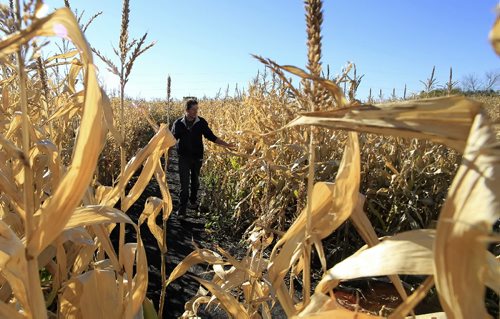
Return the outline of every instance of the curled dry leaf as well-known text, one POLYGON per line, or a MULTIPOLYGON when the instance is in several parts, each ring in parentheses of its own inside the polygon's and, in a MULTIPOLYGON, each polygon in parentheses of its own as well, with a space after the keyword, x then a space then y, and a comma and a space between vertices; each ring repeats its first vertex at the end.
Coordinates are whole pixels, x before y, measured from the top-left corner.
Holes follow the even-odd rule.
POLYGON ((163 201, 161 199, 154 197, 149 197, 146 201, 144 209, 139 218, 138 224, 139 228, 143 222, 147 219, 147 224, 149 229, 157 241, 159 247, 161 252, 164 253, 166 252, 166 243, 164 243, 164 230, 156 224, 156 218, 164 207, 163 201))
POLYGON ((305 113, 297 118, 287 125, 289 127, 297 125, 312 125, 330 128, 411 138, 422 138, 444 144, 463 152, 474 117, 479 112, 481 103, 465 97, 453 96, 409 101, 376 105, 364 105, 331 111, 322 111, 305 113))
MULTIPOLYGON (((499 54, 500 56, 500 16, 498 16, 493 26, 491 32, 490 30, 489 38, 494 50, 498 56, 499 54)), ((499 10, 498 7, 497 10, 499 10)))
POLYGON ((192 266, 200 263, 219 264, 223 264, 224 262, 221 257, 221 256, 214 252, 207 249, 197 249, 191 253, 180 263, 179 263, 171 273, 168 279, 166 284, 169 285, 173 281, 178 278, 184 275, 192 266))
POLYGON ((361 248, 358 252, 337 264, 327 272, 318 285, 316 291, 326 292, 333 288, 328 284, 336 283, 340 280, 364 277, 392 275, 394 274, 433 275, 433 255, 432 248, 435 236, 435 231, 431 230, 416 230, 398 234, 382 241, 378 244, 370 248, 365 247, 361 248), (391 259, 386 257, 391 255, 391 259), (371 267, 367 267, 368 263, 371 267))
POLYGON ((249 314, 243 306, 229 293, 223 290, 218 286, 208 281, 195 277, 193 277, 205 287, 216 297, 220 304, 226 311, 230 315, 234 318, 250 318, 249 314))
POLYGON ((480 113, 475 118, 463 157, 462 163, 452 184, 438 221, 434 251, 436 285, 441 303, 449 318, 488 318, 484 303, 485 285, 488 280, 488 256, 487 245, 481 238, 489 235, 493 224, 500 216, 500 182, 500 145, 496 140, 494 132, 484 115, 480 113))

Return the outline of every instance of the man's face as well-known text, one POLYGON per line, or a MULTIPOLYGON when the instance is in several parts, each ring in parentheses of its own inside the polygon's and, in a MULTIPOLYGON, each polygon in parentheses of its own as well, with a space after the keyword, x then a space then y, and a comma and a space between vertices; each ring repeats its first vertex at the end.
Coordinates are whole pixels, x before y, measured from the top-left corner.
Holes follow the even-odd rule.
POLYGON ((186 115, 191 119, 192 119, 196 118, 198 111, 198 105, 196 105, 192 106, 189 110, 186 110, 186 115))

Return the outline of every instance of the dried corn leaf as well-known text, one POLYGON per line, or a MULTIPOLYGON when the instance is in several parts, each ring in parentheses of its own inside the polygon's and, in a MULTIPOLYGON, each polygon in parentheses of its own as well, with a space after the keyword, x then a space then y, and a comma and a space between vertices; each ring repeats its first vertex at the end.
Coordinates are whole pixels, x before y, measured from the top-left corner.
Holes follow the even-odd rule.
POLYGON ((351 220, 353 224, 357 231, 365 242, 370 246, 374 246, 380 242, 378 237, 371 223, 363 209, 365 201, 365 196, 360 193, 357 202, 356 207, 351 216, 351 220))
MULTIPOLYGON (((358 199, 356 207, 351 216, 351 220, 357 231, 370 248, 371 247, 379 243, 379 239, 377 236, 372 224, 371 223, 363 209, 365 200, 365 196, 360 193, 358 199)), ((391 281, 400 295, 404 301, 407 297, 407 294, 401 282, 399 277, 396 275, 388 275, 391 281)))
POLYGON ((164 236, 162 228, 156 224, 156 219, 159 214, 164 206, 163 207, 163 202, 161 199, 154 197, 149 197, 146 201, 144 209, 139 218, 138 224, 139 228, 143 222, 147 219, 147 224, 149 229, 157 241, 159 249, 162 253, 166 253, 166 246, 164 242, 164 236))
POLYGON ((47 123, 56 119, 63 118, 71 118, 76 113, 81 110, 84 103, 85 94, 84 90, 73 95, 70 102, 64 104, 55 111, 46 122, 47 123))
MULTIPOLYGON (((21 129, 23 120, 22 116, 20 112, 15 112, 11 119, 9 127, 7 131, 4 135, 6 139, 12 139, 17 133, 18 141, 21 141, 21 129)), ((37 131, 34 128, 32 121, 28 118, 27 120, 30 138, 33 142, 42 139, 42 134, 37 131)))
POLYGON ((96 246, 92 245, 87 245, 89 246, 83 246, 79 251, 72 265, 72 273, 78 275, 82 273, 88 269, 91 262, 94 257, 94 254, 96 250, 96 246))
MULTIPOLYGON (((261 259, 251 265, 251 258, 246 257, 240 262, 232 260, 227 260, 232 266, 229 270, 219 272, 219 276, 222 280, 221 288, 228 291, 234 288, 239 286, 247 280, 252 279, 262 280, 262 273, 267 267, 268 263, 267 259, 261 259)), ((217 265, 214 265, 214 272, 217 265)))
POLYGON ((100 105, 101 95, 92 61, 92 57, 90 49, 71 10, 66 8, 58 10, 45 18, 36 21, 26 29, 12 35, 0 42, 0 56, 4 56, 17 50, 21 45, 25 44, 35 36, 61 36, 72 40, 74 44, 79 50, 85 65, 85 105, 78 136, 75 144, 73 158, 67 173, 61 181, 53 196, 46 201, 41 209, 39 222, 36 226, 31 240, 28 244, 28 254, 35 257, 57 237, 70 217, 74 209, 80 201, 92 177, 99 153, 102 147, 101 141, 102 131, 101 119, 102 115, 102 109, 100 105))
POLYGON ((103 201, 109 193, 113 191, 113 187, 109 186, 107 186, 99 185, 95 190, 95 195, 94 193, 95 199, 95 203, 100 204, 98 205, 103 205, 103 201))
POLYGON ((57 240, 64 242, 71 242, 66 244, 66 248, 68 256, 68 263, 71 265, 78 254, 81 248, 86 246, 90 246, 95 248, 94 239, 84 227, 75 227, 77 228, 72 228, 68 230, 63 231, 57 240))
POLYGON ((28 267, 25 252, 25 248, 23 243, 9 227, 8 225, 0 221, 0 268, 2 272, 2 276, 7 280, 12 290, 22 306, 26 311, 28 316, 32 315, 29 301, 29 283, 26 275, 28 272, 28 267))
POLYGON ((245 308, 229 293, 223 290, 218 286, 208 281, 195 277, 194 278, 202 285, 210 291, 217 299, 224 310, 230 315, 234 318, 250 318, 245 308))
MULTIPOLYGON (((153 175, 161 157, 171 146, 175 145, 175 139, 171 133, 163 123, 158 133, 162 137, 154 147, 154 151, 150 154, 144 164, 143 168, 139 177, 132 188, 123 200, 123 204, 122 207, 123 211, 127 211, 140 196, 146 187, 149 183, 153 175)), ((127 166, 124 170, 127 171, 127 166)))
POLYGON ((105 122, 108 129, 112 135, 118 145, 123 145, 123 139, 120 133, 116 128, 114 124, 113 117, 113 110, 111 106, 111 102, 108 96, 103 92, 102 95, 103 96, 102 103, 105 122))
POLYGON ((249 276, 255 278, 260 277, 262 273, 267 266, 269 262, 265 259, 259 259, 257 263, 251 264, 251 258, 247 257, 243 258, 242 261, 239 261, 221 247, 217 245, 217 249, 221 254, 221 255, 227 259, 227 262, 237 269, 244 272, 249 276))
POLYGON ((133 278, 131 288, 126 294, 125 307, 125 318, 135 318, 138 314, 142 312, 142 304, 146 295, 148 283, 148 271, 147 260, 144 245, 141 238, 138 227, 136 230, 138 232, 136 250, 136 274, 133 278))
POLYGON ((19 191, 19 190, 13 182, 11 178, 7 177, 4 173, 0 171, 0 190, 4 196, 8 197, 10 202, 23 219, 25 218, 24 204, 23 199, 23 193, 19 191))
POLYGON ((258 281, 254 283, 254 294, 256 295, 254 299, 253 300, 254 303, 256 303, 260 304, 261 308, 261 310, 262 318, 267 319, 271 319, 272 317, 271 313, 271 309, 268 303, 268 300, 271 300, 270 293, 270 288, 266 283, 258 281))
POLYGON ((5 138, 1 133, 0 136, 0 143, 1 149, 2 149, 12 158, 21 160, 24 164, 27 164, 27 160, 24 155, 24 152, 13 143, 9 140, 5 138))
POLYGON ((135 225, 131 219, 125 214, 119 210, 108 206, 94 205, 88 205, 90 206, 81 207, 77 208, 67 223, 64 227, 64 230, 66 230, 77 227, 95 225, 107 223, 126 223, 130 224, 135 225))
POLYGON ((167 286, 176 279, 184 275, 192 266, 200 263, 217 264, 223 264, 224 262, 220 256, 216 253, 207 249, 198 249, 198 248, 188 255, 183 261, 178 264, 172 272, 167 280, 167 286))
POLYGON ((370 248, 363 247, 358 252, 332 267, 324 276, 318 285, 316 291, 326 292, 333 288, 331 284, 336 285, 339 280, 350 279, 372 276, 380 276, 396 274, 432 275, 434 272, 432 260, 433 256, 432 247, 434 242, 435 234, 434 230, 416 230, 398 234, 384 240, 378 244, 370 248), (391 259, 386 257, 391 255, 391 259))
POLYGON ((1 103, 2 111, 6 114, 8 109, 9 111, 11 101, 10 100, 9 85, 6 84, 8 83, 2 83, 6 80, 2 80, 0 83, 2 86, 2 99, 1 103))
POLYGON ((104 205, 113 206, 118 200, 120 196, 120 190, 124 188, 133 175, 140 167, 145 162, 146 162, 137 181, 124 199, 122 205, 123 211, 126 211, 139 197, 149 182, 155 169, 160 157, 167 149, 175 144, 175 139, 166 126, 162 124, 159 131, 155 134, 148 144, 137 153, 127 164, 122 177, 120 175, 118 184, 114 187, 112 192, 107 193, 102 202, 104 205))
POLYGON ((71 66, 67 76, 67 82, 66 80, 67 86, 65 87, 69 90, 69 94, 73 95, 74 94, 76 93, 76 89, 75 86, 77 82, 77 79, 78 75, 83 68, 83 64, 79 61, 77 59, 73 59, 71 63, 71 66))
POLYGON ((207 304, 210 302, 211 298, 207 296, 198 296, 198 293, 197 295, 188 301, 185 305, 185 311, 181 317, 182 318, 189 318, 196 317, 199 307, 203 304, 207 304))
MULTIPOLYGON (((40 140, 35 145, 35 150, 41 154, 45 155, 47 159, 49 171, 48 171, 50 178, 50 184, 53 190, 55 190, 59 184, 62 173, 61 170, 61 163, 58 150, 56 145, 54 145, 51 141, 47 140, 40 140)), ((33 154, 36 156, 39 154, 33 154)))
MULTIPOLYGON (((163 206, 163 214, 162 219, 167 220, 172 212, 173 206, 171 195, 168 186, 166 175, 160 164, 157 164, 155 172, 155 177, 159 186, 162 195, 164 208, 163 206)), ((168 151, 165 157, 165 161, 168 161, 168 151)))
MULTIPOLYGON (((140 310, 146 293, 148 280, 147 263, 144 246, 139 235, 137 238, 137 244, 126 244, 127 248, 125 254, 129 257, 135 254, 136 258, 126 258, 126 265, 124 265, 127 273, 129 284, 126 297, 125 305, 125 318, 131 318, 140 310), (136 266, 136 275, 132 277, 132 266, 135 260, 136 266), (132 247, 134 251, 134 254, 130 253, 132 247)), ((133 223, 129 217, 120 211, 110 207, 102 206, 88 206, 77 209, 75 213, 66 225, 65 229, 70 229, 74 227, 79 227, 83 225, 97 225, 105 223, 115 223, 119 222, 132 224, 138 232, 137 226, 133 223)), ((102 241, 109 246, 107 250, 113 264, 113 268, 118 271, 122 268, 118 264, 116 256, 111 252, 112 248, 107 241, 102 241)), ((93 228, 100 239, 109 240, 109 237, 98 233, 101 228, 93 228)), ((80 268, 84 265, 80 265, 79 270, 83 270, 80 268)), ((88 254, 87 250, 84 254, 88 254)), ((86 259, 86 255, 82 256, 86 259)))
POLYGON ((293 318, 303 318, 313 314, 338 309, 343 309, 343 307, 339 305, 335 297, 331 297, 325 294, 319 292, 315 292, 311 297, 309 304, 296 316, 293 318))
POLYGON ((497 55, 500 55, 500 16, 498 16, 490 32, 489 37, 491 43, 497 55))
POLYGON ((481 103, 465 97, 453 96, 383 104, 373 106, 369 105, 353 107, 332 111, 324 111, 305 113, 291 122, 286 126, 305 125, 313 125, 331 128, 403 137, 410 138, 425 138, 451 147, 463 152, 469 131, 474 117, 479 111, 481 103))
POLYGON ((47 63, 57 59, 66 59, 76 57, 74 56, 78 55, 78 50, 69 50, 69 51, 64 53, 55 55, 50 57, 46 59, 45 63, 47 63))
POLYGON ((51 260, 55 257, 56 251, 55 247, 53 245, 49 246, 37 257, 38 261, 39 267, 44 267, 48 265, 48 264, 53 261, 51 260))
POLYGON ((103 225, 99 224, 100 225, 90 225, 90 227, 95 234, 99 243, 99 249, 98 253, 99 257, 98 259, 104 259, 104 251, 108 255, 112 263, 115 270, 121 269, 121 267, 118 258, 114 249, 111 242, 108 230, 103 225))
POLYGON ((123 318, 123 301, 120 296, 114 272, 107 270, 91 270, 81 275, 71 278, 65 287, 60 298, 59 316, 66 318, 123 318))
POLYGON ((435 279, 441 303, 446 313, 449 318, 488 318, 484 304, 485 284, 487 280, 488 254, 486 244, 481 238, 488 236, 494 223, 500 216, 500 202, 498 194, 500 194, 500 146, 496 140, 494 132, 482 113, 475 118, 464 154, 461 165, 453 182, 439 218, 436 233, 436 241, 434 249, 435 271, 435 279))
POLYGON ((126 275, 127 283, 129 286, 129 291, 130 289, 132 284, 132 280, 128 280, 128 279, 133 278, 133 269, 135 258, 136 260, 137 243, 126 243, 123 247, 119 254, 123 254, 122 259, 123 263, 122 265, 126 275))
POLYGON ((335 99, 340 107, 343 107, 348 104, 348 103, 342 91, 339 86, 335 83, 333 81, 312 75, 301 69, 297 67, 289 65, 283 66, 277 66, 304 79, 310 79, 319 84, 327 90, 335 99))

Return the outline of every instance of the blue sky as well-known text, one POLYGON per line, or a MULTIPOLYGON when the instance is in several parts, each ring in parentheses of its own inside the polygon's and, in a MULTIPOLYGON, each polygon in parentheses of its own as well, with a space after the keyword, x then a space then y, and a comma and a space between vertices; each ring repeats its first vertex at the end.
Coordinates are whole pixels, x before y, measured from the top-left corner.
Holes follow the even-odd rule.
MULTIPOLYGON (((191 95, 211 97, 229 85, 231 94, 236 84, 240 87, 247 87, 249 82, 263 66, 249 54, 256 54, 273 59, 280 64, 288 64, 305 67, 307 51, 303 0, 221 0, 145 1, 131 0, 130 37, 138 38, 146 31, 151 42, 156 40, 156 45, 136 61, 126 92, 129 96, 148 99, 166 97, 166 75, 172 77, 172 93, 175 98, 191 95)), ((400 96, 406 83, 410 92, 421 91, 422 85, 418 80, 426 80, 435 64, 437 78, 440 84, 447 82, 449 67, 453 67, 455 80, 461 80, 464 75, 474 73, 481 79, 486 71, 500 71, 499 61, 488 42, 488 33, 494 21, 497 0, 382 0, 378 1, 360 0, 325 0, 323 7, 323 65, 329 64, 331 72, 336 73, 349 61, 356 63, 358 72, 365 75, 358 92, 358 98, 366 99, 370 88, 377 93, 382 88, 384 96, 390 96, 394 87, 400 96)), ((112 45, 117 46, 120 26, 122 0, 71 0, 72 9, 85 10, 84 21, 98 11, 104 11, 90 27, 86 34, 90 44, 118 62, 112 51, 112 45)), ((108 89, 116 86, 117 80, 106 72, 101 64, 101 77, 108 89)), ((64 6, 64 0, 45 1, 52 8, 64 6)))

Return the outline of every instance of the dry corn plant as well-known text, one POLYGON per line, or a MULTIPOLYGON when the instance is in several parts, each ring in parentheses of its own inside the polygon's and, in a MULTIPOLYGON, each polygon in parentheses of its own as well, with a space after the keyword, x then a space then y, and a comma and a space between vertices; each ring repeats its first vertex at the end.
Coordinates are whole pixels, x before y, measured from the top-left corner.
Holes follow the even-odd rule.
MULTIPOLYGON (((93 181, 98 160, 109 130, 115 140, 121 143, 121 134, 114 129, 112 109, 108 98, 98 85, 92 54, 75 17, 68 8, 60 9, 45 17, 37 17, 43 2, 39 1, 28 5, 23 15, 18 1, 9 9, 2 8, 2 25, 12 27, 0 44, 0 58, 2 62, 1 97, 0 155, 3 160, 0 170, 0 250, 0 316, 6 318, 45 318, 49 317, 92 318, 134 318, 151 313, 151 303, 144 302, 148 280, 148 271, 145 252, 139 233, 136 242, 123 244, 117 254, 108 236, 115 224, 129 225, 139 232, 139 227, 124 213, 138 199, 154 174, 161 188, 162 199, 150 198, 138 223, 146 221, 162 251, 167 251, 163 230, 154 223, 155 218, 161 211, 165 220, 171 210, 171 202, 160 158, 175 141, 166 126, 160 126, 156 134, 127 164, 113 186, 97 185, 93 181), (71 41, 75 47, 73 51, 57 56, 58 59, 72 59, 67 77, 60 82, 29 66, 33 58, 27 55, 34 40, 42 37, 59 37, 71 41), (130 190, 122 198, 122 210, 114 208, 132 177, 142 166, 142 171, 130 190), (62 146, 68 129, 74 129, 74 143, 62 146), (83 89, 79 90, 75 84, 79 74, 84 77, 83 89), (71 154, 68 165, 61 159, 64 152, 71 154), (64 87, 61 93, 54 89, 64 87)), ((55 57, 51 57, 39 63, 41 68, 50 66, 55 57)))
MULTIPOLYGON (((484 303, 486 286, 498 294, 500 290, 500 269, 497 258, 487 250, 488 243, 498 241, 498 235, 491 233, 492 226, 500 216, 500 185, 496 181, 500 176, 500 148, 493 129, 481 107, 481 103, 464 97, 448 97, 375 105, 361 105, 356 101, 347 101, 337 82, 319 77, 314 68, 308 67, 310 73, 291 66, 280 66, 269 60, 262 60, 271 67, 286 85, 291 86, 282 71, 287 71, 309 82, 306 90, 314 93, 303 94, 295 88, 289 88, 303 111, 305 105, 312 105, 311 112, 301 114, 281 129, 276 131, 285 114, 294 111, 283 108, 259 118, 251 117, 252 121, 261 120, 266 127, 267 134, 245 132, 256 136, 255 143, 248 146, 250 152, 259 148, 255 145, 279 136, 280 142, 287 136, 303 136, 295 141, 299 146, 310 140, 309 152, 303 151, 312 168, 315 162, 314 138, 326 129, 349 131, 345 147, 334 182, 318 182, 308 190, 307 205, 284 234, 274 231, 280 237, 268 256, 264 249, 273 243, 272 230, 256 226, 251 230, 249 254, 239 261, 221 249, 217 252, 198 248, 173 270, 168 283, 184 274, 194 263, 207 263, 213 266, 213 276, 211 280, 196 278, 202 285, 198 293, 186 306, 185 318, 195 316, 200 304, 218 304, 231 316, 238 318, 271 318, 273 305, 278 301, 288 317, 301 318, 383 318, 377 315, 346 308, 338 302, 334 290, 342 280, 375 276, 388 276, 404 300, 388 317, 405 318, 435 285, 445 314, 427 314, 420 318, 443 316, 450 318, 489 318, 484 303), (437 229, 418 229, 393 235, 380 241, 365 210, 365 197, 361 192, 361 152, 358 133, 390 136, 394 138, 418 138, 414 152, 420 152, 427 147, 425 140, 444 145, 462 154, 461 164, 448 192, 437 223, 437 229), (323 240, 339 229, 348 219, 366 244, 358 252, 328 269, 323 240), (322 265, 322 278, 314 289, 314 294, 309 298, 312 245, 316 251, 322 265), (399 274, 422 275, 428 278, 408 297, 399 279, 399 274), (297 295, 291 279, 287 288, 287 279, 303 275, 303 292, 297 295), (324 110, 322 102, 325 94, 333 100, 325 104, 339 109, 324 110), (316 127, 308 136, 296 126, 316 127)), ((312 0, 306 3, 307 9, 316 8, 313 18, 321 22, 321 2, 312 0)), ((253 161, 262 163, 265 171, 266 165, 277 165, 263 157, 253 161)), ((395 171, 396 179, 402 179, 393 186, 404 185, 402 172, 395 171)), ((255 112, 255 108, 247 109, 241 108, 237 116, 245 117, 245 112, 255 112)), ((310 186, 314 178, 314 169, 309 169, 307 176, 310 186)), ((269 203, 272 199, 264 191, 259 194, 269 203)), ((385 166, 394 171, 390 161, 385 160, 385 166)), ((240 121, 242 131, 249 123, 240 121)), ((310 32, 320 32, 308 24, 310 32)), ((497 29, 491 39, 499 39, 497 29)), ((318 34, 310 38, 321 39, 318 34)))
MULTIPOLYGON (((120 78, 120 119, 119 123, 120 127, 120 175, 123 176, 125 171, 126 157, 124 141, 126 140, 124 115, 125 111, 125 87, 128 82, 134 63, 138 57, 153 46, 154 42, 147 45, 145 43, 147 32, 139 40, 133 39, 129 43, 129 28, 130 0, 123 0, 121 27, 119 41, 119 51, 114 48, 114 53, 120 58, 120 68, 117 67, 110 59, 106 57, 97 50, 93 49, 93 52, 108 66, 108 70, 120 78)), ((120 224, 119 247, 120 252, 124 248, 125 234, 125 228, 123 224, 120 224)), ((125 212, 129 209, 125 205, 125 188, 122 188, 120 196, 121 210, 125 212)), ((151 177, 149 176, 148 182, 151 177)))

